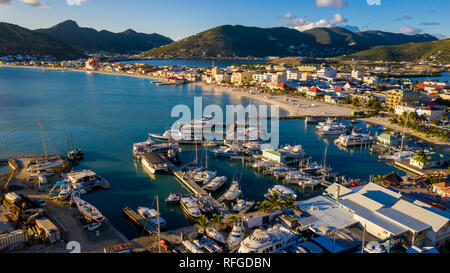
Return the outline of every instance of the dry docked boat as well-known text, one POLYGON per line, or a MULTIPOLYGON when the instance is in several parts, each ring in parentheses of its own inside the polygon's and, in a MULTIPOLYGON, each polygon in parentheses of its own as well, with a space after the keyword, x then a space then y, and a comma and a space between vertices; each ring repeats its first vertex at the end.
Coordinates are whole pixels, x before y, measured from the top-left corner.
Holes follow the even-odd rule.
POLYGON ((213 192, 217 190, 227 182, 227 177, 225 176, 219 176, 221 177, 216 177, 213 179, 208 183, 206 185, 204 189, 208 191, 209 191, 213 192))
POLYGON ((230 233, 227 241, 229 249, 232 249, 238 246, 244 239, 246 234, 246 230, 243 222, 240 218, 234 222, 233 230, 230 233))
POLYGON ((205 230, 208 237, 219 243, 224 244, 226 243, 224 238, 222 234, 218 231, 215 229, 211 227, 207 227, 205 230))
POLYGON ((78 209, 87 219, 98 222, 102 222, 106 219, 105 218, 98 209, 89 203, 81 199, 76 195, 78 194, 73 193, 72 195, 72 199, 73 201, 76 205, 78 209))

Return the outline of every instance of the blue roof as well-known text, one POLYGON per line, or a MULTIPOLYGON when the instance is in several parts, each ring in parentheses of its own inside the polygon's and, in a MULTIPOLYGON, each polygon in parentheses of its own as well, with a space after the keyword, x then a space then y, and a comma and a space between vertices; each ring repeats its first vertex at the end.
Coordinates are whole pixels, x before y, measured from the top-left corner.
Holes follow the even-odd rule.
POLYGON ((319 236, 321 237, 313 238, 313 241, 315 241, 315 242, 327 250, 332 253, 336 253, 344 251, 346 249, 344 249, 339 245, 329 238, 325 236, 319 236))

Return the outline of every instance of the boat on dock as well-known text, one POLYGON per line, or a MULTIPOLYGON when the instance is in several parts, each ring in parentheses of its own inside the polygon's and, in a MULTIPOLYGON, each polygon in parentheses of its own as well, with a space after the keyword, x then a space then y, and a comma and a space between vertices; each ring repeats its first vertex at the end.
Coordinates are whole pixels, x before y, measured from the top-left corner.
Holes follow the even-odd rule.
POLYGON ((224 198, 229 201, 234 200, 239 197, 242 193, 242 192, 239 186, 239 182, 235 180, 233 181, 232 182, 230 188, 229 188, 226 193, 225 191, 224 198))
POLYGON ((168 204, 172 204, 179 203, 181 199, 183 196, 183 194, 179 193, 172 193, 174 194, 170 194, 165 200, 165 203, 168 204))
POLYGON ((212 227, 206 227, 206 229, 205 230, 208 237, 217 242, 224 245, 226 244, 225 240, 222 234, 217 230, 212 227))
POLYGON ((125 216, 141 229, 145 231, 149 234, 155 236, 157 236, 158 232, 157 227, 156 229, 153 225, 149 224, 147 220, 136 212, 127 206, 127 207, 122 210, 125 216))
POLYGON ((91 204, 79 198, 76 193, 72 193, 72 200, 75 204, 79 211, 89 220, 97 222, 102 222, 106 219, 105 218, 97 208, 91 204))
POLYGON ((217 190, 227 182, 227 177, 225 176, 219 176, 221 177, 216 177, 209 182, 208 182, 204 188, 206 191, 213 192, 217 191, 217 190))
POLYGON ((180 201, 180 205, 183 211, 190 217, 194 219, 195 219, 199 218, 202 214, 200 209, 197 203, 191 198, 193 197, 182 197, 180 201))
POLYGON ((167 229, 168 226, 167 223, 160 215, 157 211, 158 210, 147 208, 149 207, 143 207, 139 206, 137 210, 138 214, 140 215, 145 219, 152 225, 156 228, 158 228, 158 215, 159 217, 159 221, 160 229, 163 230, 167 229))
POLYGON ((109 182, 105 179, 94 172, 90 170, 83 170, 79 171, 75 171, 70 173, 65 174, 67 180, 71 183, 73 189, 80 190, 90 190, 97 187, 105 188, 109 188, 109 182))
POLYGON ((267 199, 269 199, 271 195, 276 193, 277 194, 279 195, 279 200, 284 200, 290 198, 294 199, 294 201, 297 197, 297 196, 294 191, 287 187, 282 185, 275 185, 274 187, 269 189, 268 192, 263 196, 267 199))
POLYGON ((241 219, 237 219, 234 223, 232 230, 228 237, 227 243, 229 249, 233 249, 239 246, 240 244, 244 239, 246 235, 246 230, 244 224, 244 223, 241 219))
POLYGON ((364 135, 356 133, 352 133, 351 135, 341 135, 333 142, 337 145, 339 145, 345 147, 351 147, 369 145, 373 143, 374 139, 369 136, 364 135))
POLYGON ((167 171, 168 171, 168 165, 166 161, 158 154, 153 152, 151 152, 143 155, 141 159, 142 164, 150 173, 155 174, 156 172, 167 171))

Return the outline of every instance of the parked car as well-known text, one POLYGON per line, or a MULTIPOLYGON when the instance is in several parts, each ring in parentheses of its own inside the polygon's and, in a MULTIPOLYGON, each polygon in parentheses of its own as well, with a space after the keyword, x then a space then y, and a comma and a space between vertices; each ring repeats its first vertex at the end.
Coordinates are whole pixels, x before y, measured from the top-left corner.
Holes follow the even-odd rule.
POLYGON ((173 248, 172 244, 166 239, 162 238, 160 240, 160 245, 164 248, 168 250, 172 250, 173 248))

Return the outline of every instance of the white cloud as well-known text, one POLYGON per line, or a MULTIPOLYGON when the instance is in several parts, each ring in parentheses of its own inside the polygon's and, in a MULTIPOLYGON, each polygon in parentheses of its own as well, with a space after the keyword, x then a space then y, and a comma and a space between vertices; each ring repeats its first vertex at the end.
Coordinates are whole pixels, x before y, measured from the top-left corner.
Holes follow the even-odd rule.
POLYGON ((49 7, 48 4, 44 3, 45 2, 41 2, 38 0, 20 0, 24 3, 31 6, 36 7, 40 7, 45 8, 49 7))
POLYGON ((86 2, 86 0, 66 0, 67 4, 72 6, 73 5, 79 5, 77 6, 81 5, 81 4, 86 2))
POLYGON ((0 6, 11 6, 11 1, 13 0, 0 0, 0 6))
POLYGON ((342 16, 341 14, 337 13, 330 20, 322 19, 319 20, 314 22, 310 21, 308 21, 302 18, 298 18, 289 22, 284 25, 287 26, 292 27, 295 29, 299 31, 303 31, 314 28, 319 27, 324 27, 326 28, 333 27, 337 24, 347 22, 347 19, 342 16))
POLYGON ((393 32, 398 33, 400 33, 410 35, 419 34, 423 32, 423 29, 416 28, 409 26, 404 26, 406 27, 401 27, 393 32))
POLYGON ((345 0, 316 0, 316 6, 319 7, 328 7, 339 8, 343 8, 347 7, 347 2, 346 4, 345 0))
POLYGON ((285 19, 292 19, 293 17, 294 16, 290 13, 287 13, 281 16, 281 17, 285 19))

